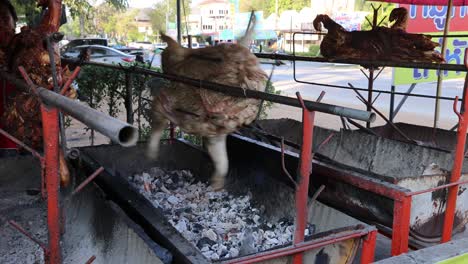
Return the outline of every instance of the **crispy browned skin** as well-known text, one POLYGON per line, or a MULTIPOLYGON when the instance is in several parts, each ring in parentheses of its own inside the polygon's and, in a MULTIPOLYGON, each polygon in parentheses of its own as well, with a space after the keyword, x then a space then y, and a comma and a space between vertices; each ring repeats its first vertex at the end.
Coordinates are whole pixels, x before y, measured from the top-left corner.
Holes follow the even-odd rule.
POLYGON ((411 34, 406 32, 407 20, 407 11, 403 7, 392 11, 391 18, 396 21, 392 28, 380 27, 367 31, 353 31, 349 32, 334 21, 327 15, 318 15, 313 22, 314 26, 317 31, 321 31, 323 25, 328 31, 321 44, 320 49, 323 56, 331 60, 344 59, 379 60, 383 60, 405 62, 433 62, 440 63, 445 60, 437 53, 434 50, 438 43, 432 42, 430 37, 420 34, 411 34))
POLYGON ((401 30, 406 31, 406 30, 408 23, 408 12, 406 8, 400 7, 401 8, 397 8, 393 9, 391 13, 390 12, 389 21, 391 22, 395 21, 393 25, 392 24, 391 29, 397 29, 401 30))
MULTIPOLYGON (((18 78, 22 78, 18 71, 19 66, 23 66, 29 76, 36 85, 50 89, 53 87, 51 65, 45 39, 46 36, 57 31, 60 25, 61 1, 55 0, 39 0, 37 6, 49 8, 40 24, 36 28, 22 27, 20 34, 13 35, 6 41, 0 41, 0 47, 4 44, 3 61, 0 53, 0 67, 6 67, 10 71, 17 74, 18 78)), ((33 148, 40 150, 43 146, 42 126, 40 104, 35 95, 31 94, 31 91, 25 91, 17 88, 16 92, 8 98, 8 104, 3 116, 1 118, 1 122, 5 125, 5 129, 14 136, 33 148)), ((70 180, 69 172, 65 161, 64 154, 61 150, 59 154, 60 168, 60 173, 62 186, 68 184, 70 180)), ((63 84, 63 77, 58 46, 54 44, 54 57, 59 85, 63 84)), ((6 17, 5 8, 0 8, 0 22, 1 24, 5 21, 11 24, 12 11, 9 11, 10 18, 6 17)), ((0 29, 0 34, 6 34, 11 31, 0 24, 0 29)), ((69 72, 65 72, 64 76, 69 76, 69 72)), ((0 0, 0 7, 2 3, 7 0, 0 0)))

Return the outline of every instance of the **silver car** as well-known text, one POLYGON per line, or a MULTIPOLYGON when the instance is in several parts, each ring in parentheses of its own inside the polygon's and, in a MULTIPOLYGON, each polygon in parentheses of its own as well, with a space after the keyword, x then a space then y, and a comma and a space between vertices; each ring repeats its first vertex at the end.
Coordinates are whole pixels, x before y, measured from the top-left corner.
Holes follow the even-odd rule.
POLYGON ((90 53, 90 61, 95 62, 112 64, 127 63, 135 61, 135 55, 131 55, 109 47, 98 45, 83 45, 72 48, 64 53, 62 57, 66 59, 78 59, 81 53, 88 49, 89 49, 90 53))

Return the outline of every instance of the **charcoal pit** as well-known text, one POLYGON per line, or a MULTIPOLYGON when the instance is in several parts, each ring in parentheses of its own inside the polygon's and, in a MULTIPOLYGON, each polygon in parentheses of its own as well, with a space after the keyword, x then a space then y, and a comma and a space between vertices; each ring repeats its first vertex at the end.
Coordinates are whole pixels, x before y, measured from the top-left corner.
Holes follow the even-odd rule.
MULTIPOLYGON (((287 179, 280 169, 279 153, 265 146, 264 151, 268 152, 278 160, 270 160, 270 165, 266 166, 263 158, 257 158, 263 153, 243 153, 228 147, 230 170, 224 191, 214 193, 209 186, 209 180, 213 167, 208 155, 199 148, 182 141, 177 140, 171 143, 163 140, 158 160, 154 162, 145 158, 145 144, 125 149, 114 145, 106 145, 81 148, 84 171, 91 171, 100 166, 104 166, 107 170, 96 179, 99 185, 111 199, 122 207, 132 220, 139 224, 153 241, 170 250, 174 258, 174 263, 229 263, 237 259, 258 253, 290 246, 294 225, 295 208, 294 201, 294 191, 287 179)), ((352 231, 372 228, 357 220, 319 202, 315 201, 309 203, 308 227, 305 231, 306 241, 322 239, 331 235, 347 234, 352 231)), ((356 238, 309 250, 304 253, 305 263, 314 263, 319 259, 326 263, 353 263, 362 239, 356 238)), ((272 262, 261 263, 288 263, 291 257, 284 257, 272 262)), ((292 153, 288 153, 287 162, 297 158, 292 153)))
MULTIPOLYGON (((252 194, 235 196, 224 190, 216 192, 207 184, 196 180, 192 173, 186 170, 169 171, 156 167, 140 174, 136 174, 129 179, 133 186, 157 207, 161 209, 170 222, 187 240, 200 249, 203 255, 211 260, 226 259, 250 253, 254 253, 266 250, 276 246, 280 246, 291 242, 294 229, 293 219, 281 218, 280 222, 272 223, 262 217, 264 208, 256 208, 251 204, 252 194)), ((306 236, 313 234, 314 227, 310 224, 304 231, 306 236)))

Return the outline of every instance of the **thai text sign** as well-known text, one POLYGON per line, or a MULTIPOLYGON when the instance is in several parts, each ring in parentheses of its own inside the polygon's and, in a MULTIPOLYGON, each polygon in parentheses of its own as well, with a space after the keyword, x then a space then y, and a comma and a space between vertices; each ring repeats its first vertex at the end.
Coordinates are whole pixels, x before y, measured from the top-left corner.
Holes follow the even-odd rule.
POLYGON ((334 13, 333 14, 333 19, 344 28, 348 31, 361 30, 361 24, 363 20, 364 20, 368 13, 369 12, 336 12, 334 13))
MULTIPOLYGON (((447 11, 447 7, 437 6, 426 6, 404 5, 399 6, 409 9, 410 19, 408 25, 407 31, 413 33, 436 34, 442 34, 445 23, 445 19, 447 11)), ((394 71, 393 81, 394 85, 401 85, 414 83, 433 82, 437 81, 437 77, 438 71, 434 70, 399 68, 395 68, 394 71)), ((468 47, 468 37, 457 37, 453 38, 447 38, 447 42, 445 58, 448 64, 463 64, 464 49, 468 47)), ((468 34, 468 7, 464 6, 460 7, 454 7, 452 11, 452 19, 450 25, 450 34, 468 34)), ((449 79, 464 78, 465 73, 461 72, 447 71, 443 71, 443 79, 449 79)), ((435 38, 432 41, 442 44, 442 38, 435 38)), ((440 47, 435 50, 440 52, 440 47)))

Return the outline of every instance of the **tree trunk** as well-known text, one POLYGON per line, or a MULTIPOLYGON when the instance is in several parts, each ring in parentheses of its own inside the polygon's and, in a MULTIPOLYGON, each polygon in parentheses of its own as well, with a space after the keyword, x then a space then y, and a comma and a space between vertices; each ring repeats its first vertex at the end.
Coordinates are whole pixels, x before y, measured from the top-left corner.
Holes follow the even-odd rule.
POLYGON ((85 27, 84 22, 85 24, 85 19, 83 15, 82 14, 79 18, 79 23, 80 33, 80 37, 83 38, 84 38, 85 31, 85 27))

